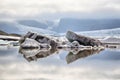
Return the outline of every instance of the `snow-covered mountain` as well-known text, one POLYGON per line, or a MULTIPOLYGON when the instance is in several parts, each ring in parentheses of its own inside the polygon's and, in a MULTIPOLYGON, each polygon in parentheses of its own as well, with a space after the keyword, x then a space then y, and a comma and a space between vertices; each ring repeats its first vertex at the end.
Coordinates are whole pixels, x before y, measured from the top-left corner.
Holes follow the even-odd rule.
POLYGON ((87 36, 100 37, 119 37, 120 39, 120 28, 116 28, 112 29, 105 29, 101 30, 87 31, 77 32, 75 33, 82 34, 87 36))
POLYGON ((39 28, 45 29, 49 27, 48 26, 46 23, 35 20, 18 20, 20 21, 16 21, 20 24, 26 26, 39 28))
POLYGON ((59 20, 50 20, 52 21, 44 20, 33 20, 35 19, 29 20, 23 20, 25 19, 21 20, 7 21, 0 21, 0 30, 4 31, 8 33, 12 33, 23 34, 27 33, 29 31, 38 33, 56 35, 60 34, 61 36, 61 33, 66 33, 66 31, 70 30, 75 32, 79 32, 77 33, 89 36, 111 36, 116 35, 116 36, 118 35, 119 37, 120 29, 120 19, 96 19, 98 20, 94 19, 77 19, 67 18, 63 18, 59 20))
POLYGON ((19 26, 14 23, 16 22, 6 21, 0 21, 0 30, 1 30, 8 33, 18 33, 19 35, 20 31, 19 28, 17 27, 19 26))
MULTIPOLYGON (((27 24, 22 24, 15 20, 15 21, 0 21, 0 30, 7 32, 7 33, 17 33, 17 34, 24 34, 27 33, 28 31, 31 31, 31 32, 42 33, 42 34, 57 34, 54 31, 51 31, 47 29, 43 29, 42 27, 44 26, 39 25, 40 27, 37 27, 37 26, 31 26, 29 24, 27 25, 27 24)), ((32 23, 35 23, 35 21, 32 22, 32 23, 30 23, 32 25, 32 23)), ((37 22, 36 22, 37 23, 37 22)), ((34 25, 34 24, 33 25, 34 25)), ((36 25, 37 25, 37 24, 36 25)))
MULTIPOLYGON (((105 29, 101 30, 87 31, 80 31, 82 32, 78 31, 80 32, 74 32, 81 35, 82 35, 91 37, 101 39, 105 38, 106 39, 112 37, 116 38, 120 38, 120 28, 115 28, 113 29, 105 29)), ((58 35, 63 36, 67 35, 65 34, 67 33, 61 33, 58 35)))
POLYGON ((63 33, 69 30, 71 30, 75 32, 78 31, 76 32, 81 31, 87 31, 96 30, 111 29, 116 28, 120 28, 120 19, 82 19, 68 18, 61 18, 59 22, 57 27, 56 27, 51 30, 61 33, 63 33))

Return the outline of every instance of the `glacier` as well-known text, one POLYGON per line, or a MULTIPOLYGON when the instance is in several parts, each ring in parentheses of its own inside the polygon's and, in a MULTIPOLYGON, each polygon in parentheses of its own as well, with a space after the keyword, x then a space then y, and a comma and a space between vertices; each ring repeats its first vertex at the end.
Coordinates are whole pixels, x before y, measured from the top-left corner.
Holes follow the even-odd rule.
MULTIPOLYGON (((86 36, 88 36, 96 38, 100 38, 111 37, 120 38, 120 28, 116 28, 112 29, 104 29, 100 30, 88 31, 75 32, 75 33, 80 34, 86 36)), ((60 33, 60 36, 64 36, 66 34, 64 33, 60 33)))

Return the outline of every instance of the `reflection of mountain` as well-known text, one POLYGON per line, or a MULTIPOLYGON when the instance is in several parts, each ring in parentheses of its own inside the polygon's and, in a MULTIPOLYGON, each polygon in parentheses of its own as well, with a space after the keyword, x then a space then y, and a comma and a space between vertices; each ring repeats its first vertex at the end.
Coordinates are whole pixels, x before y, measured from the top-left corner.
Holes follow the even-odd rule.
POLYGON ((87 49, 83 50, 81 50, 77 52, 79 53, 75 54, 71 52, 70 51, 66 57, 66 60, 68 64, 75 61, 80 58, 84 58, 94 54, 97 53, 98 53, 104 49, 99 49, 101 50, 97 49, 96 50, 92 49, 86 50, 87 49))
POLYGON ((56 49, 51 48, 53 49, 45 49, 47 48, 41 49, 24 49, 20 48, 19 52, 22 53, 25 59, 30 62, 31 61, 32 61, 36 60, 40 58, 44 58, 53 54, 56 52, 56 49))

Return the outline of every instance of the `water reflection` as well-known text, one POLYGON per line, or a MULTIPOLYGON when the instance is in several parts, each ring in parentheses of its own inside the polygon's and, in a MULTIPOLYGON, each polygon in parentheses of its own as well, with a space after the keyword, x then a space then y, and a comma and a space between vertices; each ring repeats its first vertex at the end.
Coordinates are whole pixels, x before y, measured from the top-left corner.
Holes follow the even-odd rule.
POLYGON ((68 53, 66 57, 66 61, 68 64, 77 60, 81 58, 84 58, 97 53, 97 54, 104 49, 97 49, 99 48, 96 49, 92 48, 94 49, 88 48, 59 48, 61 49, 55 48, 50 48, 52 49, 46 48, 39 49, 35 48, 33 49, 29 49, 23 48, 21 47, 19 50, 19 51, 23 56, 26 60, 30 62, 31 61, 36 61, 38 59, 42 58, 46 58, 46 57, 51 55, 57 53, 59 54, 61 50, 63 51, 67 51, 68 53))
POLYGON ((74 54, 73 52, 69 52, 67 56, 66 55, 66 60, 68 64, 77 60, 78 59, 87 57, 91 55, 100 53, 102 50, 105 50, 103 49, 83 49, 85 50, 80 50, 76 53, 78 54, 74 54))
POLYGON ((37 49, 38 48, 30 49, 25 49, 21 47, 20 47, 19 51, 22 55, 23 53, 23 56, 26 60, 30 62, 31 61, 35 61, 40 58, 44 58, 53 54, 58 51, 56 50, 58 49, 52 48, 51 49, 47 48, 37 49))
POLYGON ((119 51, 110 51, 106 49, 107 50, 102 51, 102 49, 97 49, 79 48, 66 48, 60 49, 54 48, 50 49, 46 48, 36 49, 38 48, 32 49, 28 49, 20 48, 20 54, 17 53, 19 47, 17 48, 13 48, 6 50, 0 50, 0 55, 1 53, 0 60, 0 80, 71 80, 75 79, 77 80, 81 79, 86 80, 103 80, 101 79, 107 80, 111 79, 112 80, 119 80, 120 78, 120 57, 119 51), (60 60, 61 55, 63 59, 67 61, 64 63, 64 60, 60 60), (66 62, 68 63, 73 63, 68 65, 67 66, 66 62), (29 63, 25 61, 33 61, 29 63), (32 62, 35 60, 37 60, 37 62, 32 62), (54 54, 59 53, 56 55, 54 54), (24 60, 25 57, 26 60, 24 60), (23 68, 20 67, 22 66, 23 68), (59 55, 59 59, 58 57, 59 55), (38 60, 39 58, 39 62, 38 60), (24 55, 24 58, 23 57, 24 55), (42 59, 43 58, 45 59, 42 59))

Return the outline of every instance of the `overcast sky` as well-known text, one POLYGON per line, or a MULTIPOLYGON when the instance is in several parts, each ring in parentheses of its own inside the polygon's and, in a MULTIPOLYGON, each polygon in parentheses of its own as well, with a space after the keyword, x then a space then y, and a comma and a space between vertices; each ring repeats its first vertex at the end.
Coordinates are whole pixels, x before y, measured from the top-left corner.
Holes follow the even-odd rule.
POLYGON ((0 18, 11 17, 39 17, 37 16, 47 17, 45 18, 52 16, 56 17, 63 16, 63 17, 65 16, 69 17, 69 16, 71 17, 72 16, 85 18, 88 17, 88 18, 91 17, 96 17, 100 18, 98 17, 105 18, 103 17, 108 18, 120 18, 120 0, 0 0, 0 18))

